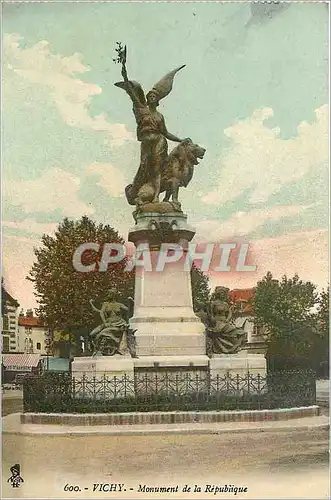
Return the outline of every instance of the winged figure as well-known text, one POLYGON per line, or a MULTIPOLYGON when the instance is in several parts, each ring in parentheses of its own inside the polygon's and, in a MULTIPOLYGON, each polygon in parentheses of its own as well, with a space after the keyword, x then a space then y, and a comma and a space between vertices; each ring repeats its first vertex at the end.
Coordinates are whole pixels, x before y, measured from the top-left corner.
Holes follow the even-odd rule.
POLYGON ((167 129, 163 115, 157 110, 160 100, 167 96, 171 92, 175 74, 186 66, 183 65, 166 74, 162 79, 157 82, 149 92, 145 95, 144 91, 140 84, 133 80, 129 80, 126 67, 126 47, 122 48, 121 44, 118 43, 117 52, 119 56, 116 60, 122 64, 122 72, 123 81, 114 84, 127 92, 133 104, 133 111, 137 125, 137 139, 141 144, 141 152, 139 168, 133 182, 126 189, 126 195, 129 203, 138 206, 141 201, 137 198, 140 188, 148 183, 152 184, 154 196, 152 202, 158 202, 161 186, 161 175, 166 163, 168 155, 168 140, 180 143, 189 139, 181 139, 170 133, 167 129))

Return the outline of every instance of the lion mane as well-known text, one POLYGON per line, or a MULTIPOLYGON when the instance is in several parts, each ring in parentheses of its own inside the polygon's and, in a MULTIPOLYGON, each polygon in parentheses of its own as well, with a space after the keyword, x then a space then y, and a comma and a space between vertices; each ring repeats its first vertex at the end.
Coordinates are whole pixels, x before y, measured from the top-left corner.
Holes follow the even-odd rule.
POLYGON ((194 166, 199 164, 198 160, 203 158, 205 151, 205 149, 192 142, 189 138, 181 143, 171 151, 167 159, 165 168, 162 173, 161 182, 161 192, 171 189, 172 182, 177 181, 180 187, 187 187, 192 178, 194 171, 194 166))
MULTIPOLYGON (((178 187, 186 187, 191 180, 194 172, 194 166, 199 164, 199 159, 202 159, 205 153, 205 149, 196 144, 190 139, 186 139, 173 149, 168 156, 163 170, 161 176, 161 184, 160 193, 167 192, 164 201, 168 201, 172 196, 172 200, 178 202, 178 187)), ((152 183, 146 182, 139 186, 139 184, 131 184, 127 186, 125 191, 127 199, 130 204, 137 204, 137 205, 149 203, 153 200, 154 194, 154 189, 152 183)))

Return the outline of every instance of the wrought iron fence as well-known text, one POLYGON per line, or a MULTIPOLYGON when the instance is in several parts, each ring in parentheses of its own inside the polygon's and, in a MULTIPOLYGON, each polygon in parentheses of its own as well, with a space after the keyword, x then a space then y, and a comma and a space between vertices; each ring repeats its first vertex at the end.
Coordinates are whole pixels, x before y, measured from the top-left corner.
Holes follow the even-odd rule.
POLYGON ((244 375, 227 374, 213 378, 207 374, 153 373, 136 374, 131 378, 126 376, 118 377, 99 376, 99 377, 84 376, 76 378, 67 373, 46 373, 42 375, 29 377, 24 380, 23 392, 24 412, 94 413, 148 411, 170 411, 258 409, 285 408, 312 405, 316 403, 316 380, 315 373, 311 371, 292 371, 290 372, 275 372, 262 376, 248 373, 244 375))

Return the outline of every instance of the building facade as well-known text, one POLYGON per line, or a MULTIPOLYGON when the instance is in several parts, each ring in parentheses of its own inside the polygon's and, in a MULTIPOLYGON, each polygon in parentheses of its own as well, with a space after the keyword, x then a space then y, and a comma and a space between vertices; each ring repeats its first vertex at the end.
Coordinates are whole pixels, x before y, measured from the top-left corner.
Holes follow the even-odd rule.
POLYGON ((11 296, 5 289, 2 284, 1 291, 2 306, 1 323, 1 351, 4 353, 13 353, 19 351, 19 338, 18 325, 19 305, 18 301, 11 296))
POLYGON ((19 341, 19 352, 23 353, 44 355, 51 354, 50 352, 51 336, 50 331, 46 324, 39 318, 34 315, 32 310, 28 310, 25 315, 21 313, 18 319, 19 341))
POLYGON ((254 288, 250 288, 246 289, 234 289, 229 292, 231 301, 234 307, 234 321, 237 327, 243 328, 247 335, 247 349, 257 353, 265 353, 266 347, 264 330, 256 325, 255 321, 253 308, 251 303, 254 295, 254 288))

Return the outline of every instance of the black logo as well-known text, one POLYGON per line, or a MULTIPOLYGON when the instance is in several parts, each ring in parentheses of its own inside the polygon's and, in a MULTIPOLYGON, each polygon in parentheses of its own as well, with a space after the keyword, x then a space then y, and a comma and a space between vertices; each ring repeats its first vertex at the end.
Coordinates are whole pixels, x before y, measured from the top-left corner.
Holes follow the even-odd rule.
POLYGON ((19 488, 20 486, 24 481, 20 474, 20 465, 18 464, 14 464, 10 469, 11 473, 12 473, 11 477, 7 478, 9 479, 6 481, 11 483, 13 488, 19 488))

